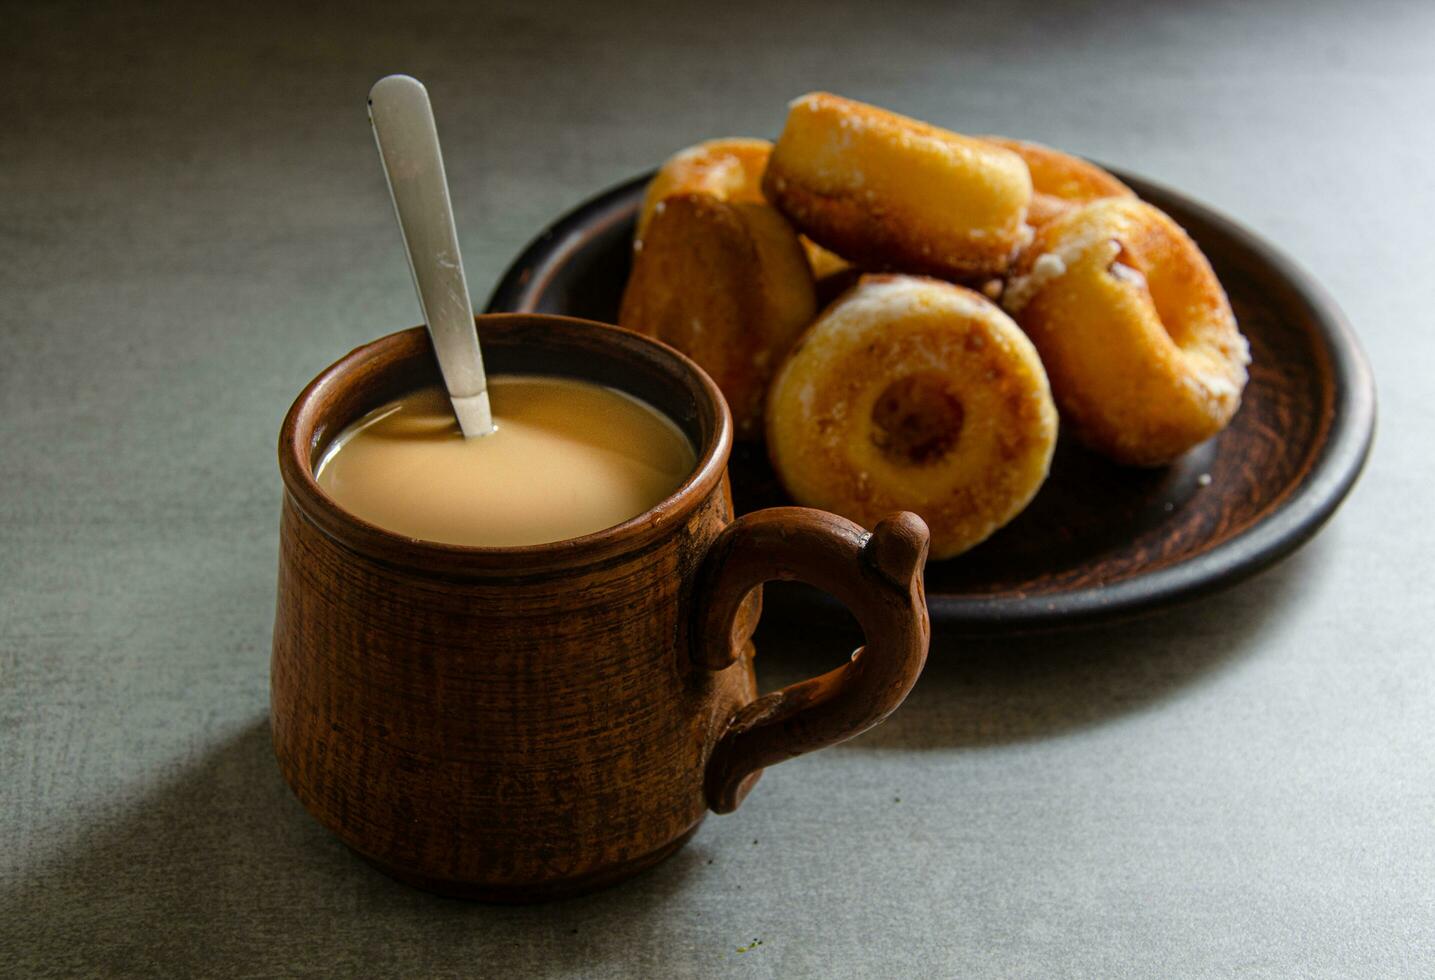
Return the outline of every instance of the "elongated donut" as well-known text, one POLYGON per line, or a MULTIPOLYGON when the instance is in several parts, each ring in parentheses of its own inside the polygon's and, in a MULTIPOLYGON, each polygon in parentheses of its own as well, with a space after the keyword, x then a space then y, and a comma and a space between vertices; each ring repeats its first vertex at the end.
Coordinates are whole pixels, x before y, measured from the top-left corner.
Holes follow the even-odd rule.
MULTIPOLYGON (((761 180, 772 150, 772 144, 766 140, 750 138, 724 138, 706 141, 679 151, 666 161, 648 184, 640 210, 635 236, 636 248, 640 250, 645 231, 659 202, 677 194, 704 193, 726 202, 767 203, 761 188, 761 180)), ((849 268, 847 261, 804 237, 803 244, 815 278, 821 279, 849 268)))
POLYGON ((904 271, 958 280, 1004 273, 1016 249, 1030 238, 1025 221, 1032 188, 1029 170, 1019 155, 984 140, 963 136, 881 109, 824 93, 813 93, 794 101, 763 177, 763 192, 805 235, 865 269, 904 271))
POLYGON ((705 193, 673 195, 659 202, 646 229, 643 248, 637 252, 620 308, 619 323, 669 343, 693 358, 712 376, 729 402, 738 438, 761 438, 762 409, 767 386, 779 363, 817 312, 812 275, 798 237, 782 215, 766 203, 727 203, 705 193))
POLYGON ((1033 345, 999 307, 976 292, 934 279, 901 275, 868 275, 832 304, 803 336, 772 383, 766 419, 769 455, 782 483, 799 503, 836 512, 870 528, 893 510, 911 510, 921 515, 931 529, 931 556, 942 559, 969 549, 1015 517, 1031 500, 1047 475, 1057 433, 1057 417, 1045 373, 1033 345))
POLYGON ((983 139, 1017 153, 1027 163, 1033 186, 1033 194, 1027 220, 1034 227, 1039 227, 1076 206, 1094 200, 1113 197, 1136 197, 1131 189, 1107 171, 1085 160, 1039 143, 998 136, 984 136, 983 139))
POLYGON ((1145 466, 1164 465, 1223 429, 1237 411, 1246 381, 1250 353, 1219 281, 1199 248, 1175 222, 1153 206, 1134 199, 1116 198, 1091 202, 1044 225, 1019 263, 1002 301, 1039 349, 1064 421, 1082 442, 1120 463, 1145 466))

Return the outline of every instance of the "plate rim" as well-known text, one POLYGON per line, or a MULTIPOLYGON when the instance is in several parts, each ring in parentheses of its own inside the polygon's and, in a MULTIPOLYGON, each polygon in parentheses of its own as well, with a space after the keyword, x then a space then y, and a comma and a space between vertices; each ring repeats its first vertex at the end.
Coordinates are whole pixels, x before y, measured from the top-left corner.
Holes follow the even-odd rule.
MULTIPOLYGON (((1330 429, 1313 462, 1287 496, 1249 527, 1207 550, 1167 566, 1107 584, 1026 595, 1011 591, 987 596, 961 597, 928 593, 928 607, 933 624, 948 632, 964 635, 1044 631, 1122 619, 1182 603, 1234 586, 1294 553, 1320 531, 1349 494, 1362 473, 1373 444, 1377 417, 1376 391, 1371 366, 1347 318, 1328 291, 1283 251, 1235 220, 1169 186, 1121 168, 1106 167, 1144 198, 1168 199, 1261 261, 1288 285, 1309 311, 1313 331, 1329 361, 1334 392, 1330 429)), ((509 265, 489 296, 484 312, 533 312, 532 299, 568 257, 596 232, 631 218, 654 171, 648 171, 597 193, 568 210, 532 238, 509 265)), ((836 601, 824 595, 823 608, 836 610, 836 601)))

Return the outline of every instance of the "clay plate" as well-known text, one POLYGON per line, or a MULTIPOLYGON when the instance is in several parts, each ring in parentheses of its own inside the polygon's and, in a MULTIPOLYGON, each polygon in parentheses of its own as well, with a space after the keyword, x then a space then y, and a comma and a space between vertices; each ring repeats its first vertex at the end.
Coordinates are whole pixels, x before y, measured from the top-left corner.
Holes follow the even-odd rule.
MULTIPOLYGON (((1239 412, 1229 429, 1164 470, 1118 468, 1062 438, 1048 480, 1027 511, 980 546, 954 559, 928 563, 926 587, 933 625, 944 635, 1015 632, 1091 623, 1146 611, 1227 587, 1291 554, 1323 525, 1352 487, 1368 454, 1375 422, 1375 392, 1369 366, 1341 312, 1321 288, 1270 245, 1228 219, 1170 189, 1117 170, 1118 177, 1185 226, 1209 257, 1227 291, 1252 350, 1251 380, 1239 412)), ((614 323, 628 268, 633 224, 648 174, 601 193, 562 217, 530 244, 507 271, 488 302, 488 311, 556 313, 614 323)), ((760 450, 737 450, 730 469, 738 513, 788 502, 760 450)), ((841 616, 840 608, 823 594, 799 588, 768 588, 767 607, 817 623, 841 616)))

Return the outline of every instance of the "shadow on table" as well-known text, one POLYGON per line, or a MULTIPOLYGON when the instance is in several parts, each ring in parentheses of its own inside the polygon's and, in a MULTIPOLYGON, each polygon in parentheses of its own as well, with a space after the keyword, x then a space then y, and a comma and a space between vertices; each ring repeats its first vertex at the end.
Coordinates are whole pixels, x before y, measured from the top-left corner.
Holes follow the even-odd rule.
POLYGON ((479 905, 438 898, 389 880, 349 852, 308 817, 284 785, 273 759, 266 718, 257 720, 174 778, 118 812, 95 814, 82 838, 0 886, 0 973, 9 976, 82 975, 198 976, 575 975, 624 967, 673 944, 651 913, 685 887, 685 880, 712 855, 698 840, 627 887, 550 905, 518 908, 479 905))
MULTIPOLYGON (((848 748, 869 750, 977 747, 1052 736, 1153 707, 1212 676, 1258 648, 1262 638, 1278 629, 1291 605, 1288 600, 1317 576, 1329 558, 1318 539, 1276 567, 1216 595, 1133 620, 1072 631, 1005 637, 934 639, 926 668, 909 698, 884 724, 844 745, 848 748)), ((839 629, 814 633, 809 626, 799 631, 765 620, 757 637, 759 678, 764 691, 834 668, 860 641, 860 634, 839 629)))
MULTIPOLYGON (((499 973, 538 976, 660 971, 665 955, 679 955, 684 939, 661 926, 663 905, 681 897, 715 856, 700 838, 631 884, 567 902, 522 908, 477 905, 437 898, 389 880, 360 861, 308 817, 278 776, 265 718, 258 718, 163 783, 124 805, 86 816, 87 829, 69 845, 0 883, 0 959, 8 975, 479 975, 499 973)), ((852 751, 984 746, 1052 736, 1160 705, 1246 656, 1280 626, 1293 592, 1318 574, 1325 557, 1317 543, 1276 569, 1223 594, 1145 620, 1072 634, 946 643, 933 650, 927 671, 907 703, 884 725, 849 743, 852 751)), ((781 624, 766 625, 760 659, 766 687, 826 670, 851 648, 832 636, 783 636, 781 624)))

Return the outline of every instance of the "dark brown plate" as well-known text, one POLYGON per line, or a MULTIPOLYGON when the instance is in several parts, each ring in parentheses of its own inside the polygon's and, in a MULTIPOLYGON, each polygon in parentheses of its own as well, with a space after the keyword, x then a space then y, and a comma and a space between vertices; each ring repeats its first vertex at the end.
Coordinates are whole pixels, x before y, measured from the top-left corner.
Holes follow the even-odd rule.
MULTIPOLYGON (((980 546, 951 560, 928 563, 926 585, 933 625, 946 635, 1022 631, 1089 623, 1157 608, 1231 585, 1292 553, 1323 525, 1352 487, 1369 452, 1375 421, 1375 391, 1368 364, 1341 312, 1321 288, 1270 245, 1228 219, 1171 190, 1119 171, 1120 178, 1183 225, 1205 251, 1226 288, 1252 351, 1251 377, 1240 412, 1227 430, 1167 469, 1145 470, 1119 468, 1062 438, 1046 485, 1023 514, 980 546)), ((614 323, 629 264, 631 233, 648 174, 599 195, 565 215, 536 238, 511 266, 489 300, 488 311, 550 312, 614 323)), ((734 453, 731 473, 738 512, 787 502, 760 450, 734 453)), ((768 607, 826 622, 838 614, 836 605, 818 592, 769 589, 768 607)))

